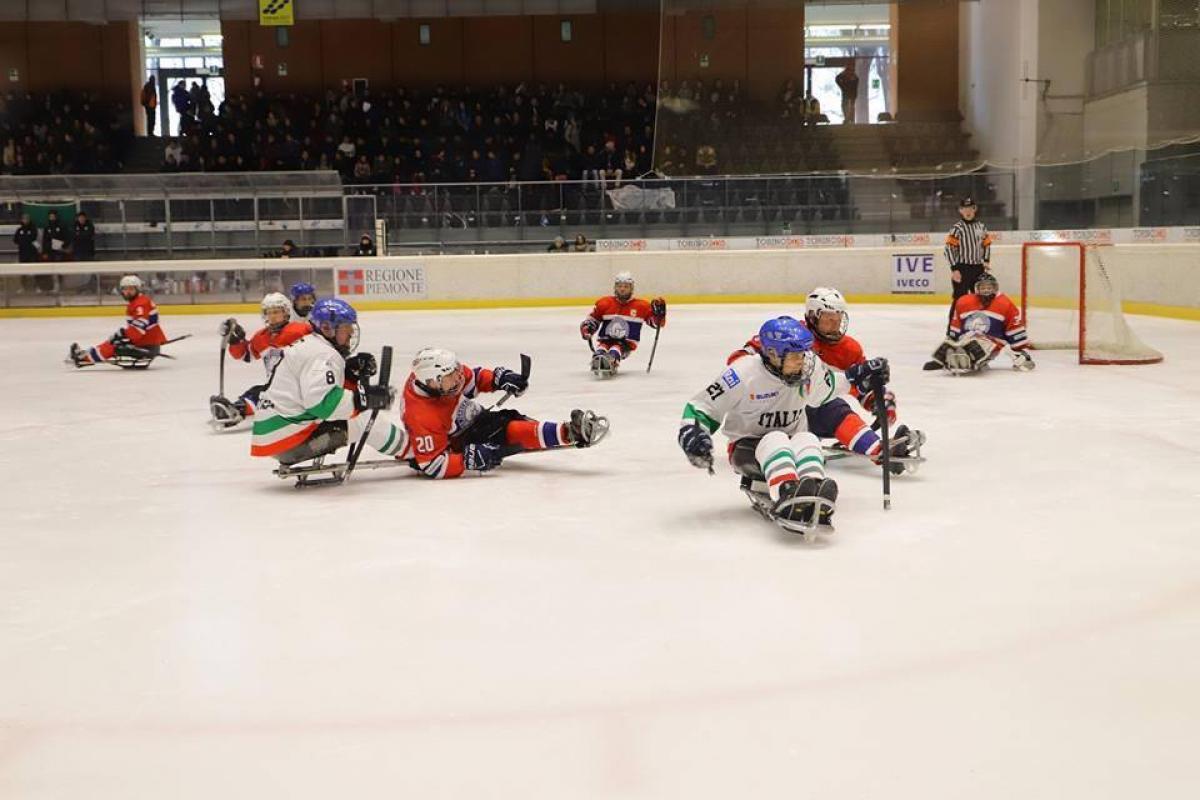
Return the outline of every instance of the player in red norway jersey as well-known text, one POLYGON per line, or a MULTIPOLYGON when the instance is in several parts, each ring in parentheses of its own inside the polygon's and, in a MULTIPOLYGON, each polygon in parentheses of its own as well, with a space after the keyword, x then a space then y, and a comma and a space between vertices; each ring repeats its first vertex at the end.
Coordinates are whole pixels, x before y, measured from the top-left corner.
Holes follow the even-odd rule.
POLYGON ((634 280, 630 272, 621 272, 614 277, 614 294, 600 298, 591 312, 580 325, 581 336, 593 349, 591 368, 596 377, 613 377, 622 360, 637 349, 644 324, 656 329, 666 326, 666 302, 660 297, 649 301, 634 297, 634 280))
POLYGON ((1029 346, 1021 311, 1009 297, 999 291, 997 279, 989 273, 983 273, 976 282, 973 293, 961 296, 955 303, 947 340, 934 352, 932 360, 954 374, 980 371, 1002 351, 1008 350, 1014 370, 1027 371, 1035 367, 1033 360, 1026 351, 1029 346))
POLYGON ((83 367, 105 362, 112 362, 124 367, 143 368, 159 355, 161 345, 167 343, 167 338, 160 324, 158 310, 151 297, 142 291, 143 283, 137 275, 126 275, 119 281, 119 291, 127 303, 126 311, 127 321, 125 326, 106 341, 86 350, 74 342, 70 349, 70 359, 76 367, 83 367))
MULTIPOLYGON (((804 323, 814 337, 814 351, 824 364, 845 373, 850 385, 850 393, 873 417, 876 404, 875 391, 869 380, 873 374, 887 374, 886 359, 866 359, 861 343, 847 333, 849 317, 846 301, 837 288, 817 287, 807 296, 804 323)), ((841 401, 840 413, 827 413, 824 419, 833 423, 828 430, 813 430, 818 436, 835 438, 846 449, 874 458, 881 454, 882 443, 873 429, 879 422, 869 425, 846 401, 841 401)), ((894 431, 893 455, 904 456, 913 455, 925 439, 924 434, 899 424, 894 431)), ((733 352, 727 360, 728 365, 746 355, 761 356, 761 344, 755 335, 742 348, 733 352)), ((894 395, 885 387, 883 396, 889 428, 896 422, 896 407, 894 395)))
POLYGON ((572 410, 569 423, 533 420, 513 410, 483 410, 474 399, 480 392, 503 391, 519 397, 528 387, 527 376, 507 368, 473 368, 460 363, 453 352, 438 348, 426 348, 417 353, 403 391, 402 410, 403 422, 408 435, 408 447, 404 454, 413 466, 426 476, 437 479, 456 478, 469 471, 484 472, 499 466, 503 458, 520 452, 567 447, 585 448, 595 444, 608 433, 608 420, 589 411, 572 410))
MULTIPOLYGON (((249 338, 240 324, 233 317, 222 322, 218 332, 228 341, 228 352, 231 357, 248 363, 254 360, 263 360, 268 381, 280 351, 288 345, 312 332, 311 324, 305 321, 291 322, 294 307, 283 293, 274 292, 265 296, 261 303, 262 318, 265 324, 249 338)), ((243 420, 252 417, 259 397, 266 384, 251 386, 233 402, 220 395, 210 396, 210 409, 214 424, 223 427, 233 427, 243 420)))

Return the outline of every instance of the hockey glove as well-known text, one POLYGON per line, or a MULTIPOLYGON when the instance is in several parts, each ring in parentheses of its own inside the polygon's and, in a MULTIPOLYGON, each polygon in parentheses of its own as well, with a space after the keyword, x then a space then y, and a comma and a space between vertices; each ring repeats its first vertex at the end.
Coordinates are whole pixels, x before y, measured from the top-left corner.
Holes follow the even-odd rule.
POLYGON ((219 327, 219 334, 230 343, 238 343, 245 341, 246 335, 244 328, 233 318, 229 318, 222 322, 219 327))
POLYGON ((1014 350, 1012 353, 1012 369, 1019 371, 1029 371, 1035 368, 1035 364, 1031 356, 1027 353, 1021 350, 1014 350))
POLYGON ((515 396, 520 396, 528 387, 528 379, 516 371, 503 367, 494 367, 493 372, 493 385, 496 390, 509 392, 515 396))
POLYGON ((659 297, 652 300, 650 304, 652 317, 651 321, 657 327, 662 327, 666 321, 666 303, 664 298, 659 297))
POLYGON ((698 424, 684 425, 679 429, 678 442, 692 465, 698 468, 710 468, 712 464, 712 456, 713 442, 710 434, 698 424))
POLYGON ((376 360, 372 354, 363 352, 346 359, 345 364, 345 373, 347 380, 360 384, 377 373, 377 367, 376 360))
POLYGON ((108 342, 116 347, 121 347, 130 344, 130 340, 125 333, 124 330, 119 330, 113 334, 109 338, 108 342))
POLYGON ((589 317, 581 323, 580 328, 581 337, 585 340, 589 340, 596 332, 599 328, 597 321, 589 317))
POLYGON ((396 393, 395 387, 389 386, 373 386, 363 383, 359 383, 354 394, 354 406, 360 412, 368 410, 380 410, 389 408, 394 401, 396 393))
POLYGON ((851 366, 846 371, 846 377, 855 388, 862 394, 869 393, 874 386, 876 380, 883 384, 890 382, 890 368, 886 358, 874 358, 851 366))
POLYGON ((486 443, 473 443, 467 445, 463 451, 464 465, 467 470, 485 472, 500 465, 502 460, 501 450, 500 446, 486 443))

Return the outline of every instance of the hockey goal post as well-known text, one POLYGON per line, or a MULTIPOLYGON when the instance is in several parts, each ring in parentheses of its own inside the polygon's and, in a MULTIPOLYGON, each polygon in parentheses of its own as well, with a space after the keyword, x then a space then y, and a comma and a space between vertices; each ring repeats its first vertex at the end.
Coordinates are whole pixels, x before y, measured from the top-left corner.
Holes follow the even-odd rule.
POLYGON ((1076 349, 1080 364, 1109 365, 1157 363, 1163 361, 1163 354, 1143 342, 1130 327, 1122 309, 1120 278, 1110 246, 1071 242, 1028 242, 1023 244, 1021 259, 1021 307, 1029 340, 1034 350, 1076 349))

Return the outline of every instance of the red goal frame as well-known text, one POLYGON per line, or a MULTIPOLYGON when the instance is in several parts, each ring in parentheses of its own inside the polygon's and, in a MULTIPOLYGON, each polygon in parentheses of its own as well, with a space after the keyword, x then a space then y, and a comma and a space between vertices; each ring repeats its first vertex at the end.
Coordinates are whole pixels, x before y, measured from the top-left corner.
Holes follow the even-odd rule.
MULTIPOLYGON (((1164 359, 1161 355, 1157 357, 1149 356, 1138 358, 1098 358, 1086 356, 1087 342, 1087 244, 1077 241, 1043 242, 1026 242, 1022 243, 1021 262, 1021 313, 1028 327, 1028 284, 1029 262, 1028 255, 1032 248, 1053 247, 1075 247, 1078 252, 1078 292, 1076 312, 1078 319, 1078 363, 1090 365, 1130 365, 1158 363, 1164 359)), ((1030 336, 1030 349, 1038 349, 1036 341, 1030 336)), ((1123 310, 1118 310, 1123 316, 1123 310)))

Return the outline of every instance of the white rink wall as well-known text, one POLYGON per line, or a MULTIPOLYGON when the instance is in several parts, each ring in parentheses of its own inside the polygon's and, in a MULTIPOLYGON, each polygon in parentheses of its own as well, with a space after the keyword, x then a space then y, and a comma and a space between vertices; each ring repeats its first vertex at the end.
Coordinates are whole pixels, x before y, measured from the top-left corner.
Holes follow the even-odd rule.
MULTIPOLYGON (((9 275, 53 273, 67 275, 139 273, 144 276, 165 274, 182 282, 201 272, 213 281, 237 271, 263 274, 263 280, 287 283, 291 270, 324 271, 325 284, 363 308, 456 307, 576 304, 610 291, 614 273, 627 270, 634 274, 641 294, 663 295, 677 302, 749 302, 787 299, 806 294, 814 285, 834 285, 855 302, 944 302, 951 284, 939 237, 930 236, 926 243, 859 247, 802 247, 774 250, 614 250, 589 253, 550 253, 279 260, 273 259, 101 262, 82 264, 37 265, 9 275), (932 284, 925 293, 896 292, 897 255, 925 261, 932 284)), ((1098 253, 1117 281, 1128 311, 1194 318, 1200 307, 1200 243, 1117 244, 1100 246, 1098 253)), ((1020 296, 1021 244, 1009 243, 993 246, 992 266, 1005 293, 1020 296)), ((232 303, 238 298, 215 291, 208 295, 159 296, 159 303, 232 303)), ((1075 270, 1078 251, 1060 247, 1038 250, 1038 259, 1057 258, 1063 271, 1075 270)))

